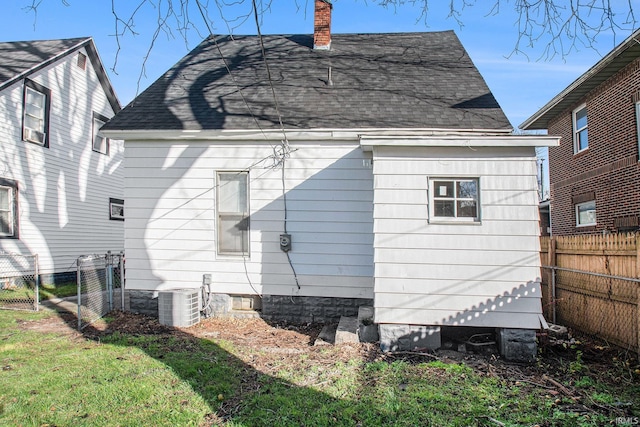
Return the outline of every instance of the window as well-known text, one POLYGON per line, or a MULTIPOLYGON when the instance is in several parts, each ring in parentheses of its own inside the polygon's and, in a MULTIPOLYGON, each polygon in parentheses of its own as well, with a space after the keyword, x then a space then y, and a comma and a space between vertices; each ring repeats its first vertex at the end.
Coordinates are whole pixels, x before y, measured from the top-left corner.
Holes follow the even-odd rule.
POLYGON ((573 113, 573 121, 574 149, 574 153, 580 152, 588 148, 588 139, 587 116, 587 110, 586 105, 583 105, 577 109, 573 113))
POLYGON ((217 250, 219 254, 230 255, 248 255, 249 243, 249 209, 248 172, 218 172, 216 192, 217 198, 217 250))
POLYGON ((596 205, 595 200, 591 200, 586 202, 577 204, 575 205, 576 215, 576 227, 591 226, 596 225, 596 205))
POLYGON ((120 199, 110 198, 109 201, 109 220, 124 220, 124 200, 120 199))
POLYGON ((93 114, 92 137, 92 143, 93 151, 108 155, 109 153, 109 139, 105 137, 100 133, 100 128, 109 120, 106 117, 94 112, 93 114))
POLYGON ((50 99, 50 90, 30 80, 25 80, 23 103, 23 140, 31 142, 47 147, 49 145, 47 136, 48 130, 50 99))
POLYGON ((479 221, 479 202, 478 179, 473 179, 463 178, 457 179, 437 178, 430 180, 431 207, 430 212, 431 219, 444 220, 467 221, 471 222, 479 221))
POLYGON ((640 101, 636 101, 635 105, 636 119, 637 138, 638 148, 638 159, 640 162, 640 101))
POLYGON ((17 213, 18 205, 17 201, 18 195, 18 191, 17 182, 0 178, 0 238, 18 238, 18 225, 17 221, 18 217, 17 213))

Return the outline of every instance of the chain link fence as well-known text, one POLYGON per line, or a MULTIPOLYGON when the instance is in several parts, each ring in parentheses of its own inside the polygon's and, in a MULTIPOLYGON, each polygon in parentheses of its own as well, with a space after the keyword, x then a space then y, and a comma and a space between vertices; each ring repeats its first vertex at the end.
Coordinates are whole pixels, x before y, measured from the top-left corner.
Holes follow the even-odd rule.
POLYGON ((78 329, 81 330, 116 308, 124 310, 125 306, 124 289, 124 253, 115 254, 109 253, 102 255, 96 255, 80 256, 77 261, 77 283, 78 329))
POLYGON ((39 307, 39 289, 38 256, 33 254, 28 256, 4 252, 0 252, 0 309, 29 310, 38 311, 39 307))
POLYGON ((596 336, 620 347, 636 352, 640 352, 638 330, 640 319, 639 297, 640 279, 629 278, 557 267, 543 266, 543 278, 547 283, 548 301, 552 301, 550 309, 552 322, 571 327, 582 332, 596 336))

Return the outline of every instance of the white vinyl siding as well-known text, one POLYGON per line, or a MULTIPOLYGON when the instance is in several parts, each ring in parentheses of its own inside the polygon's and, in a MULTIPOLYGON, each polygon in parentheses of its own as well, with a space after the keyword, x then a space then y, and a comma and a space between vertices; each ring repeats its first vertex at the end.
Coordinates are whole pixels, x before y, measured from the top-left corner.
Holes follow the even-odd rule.
POLYGON ((371 168, 363 167, 364 154, 357 143, 315 142, 293 143, 283 179, 281 168, 273 167, 273 149, 267 142, 147 141, 126 141, 127 159, 125 198, 127 205, 126 232, 127 286, 132 289, 156 290, 165 287, 200 287, 203 274, 211 274, 216 292, 249 295, 257 294, 373 298, 373 177, 371 168), (217 173, 247 171, 249 198, 249 256, 236 257, 218 253, 216 237, 217 206, 216 195, 217 173), (300 284, 298 289, 286 254, 280 250, 280 236, 284 231, 284 213, 283 182, 286 189, 287 232, 292 235, 293 249, 289 254, 300 284))
POLYGON ((374 147, 374 212, 375 318, 378 323, 538 328, 541 311, 538 210, 535 152, 533 148, 409 148, 374 147), (429 195, 425 188, 427 182, 449 176, 454 181, 463 177, 476 177, 482 222, 471 226, 463 223, 429 222, 429 195))
POLYGON ((41 274, 72 272, 78 256, 85 254, 103 253, 108 250, 121 251, 124 245, 124 221, 109 221, 108 203, 109 197, 123 198, 123 145, 121 141, 111 141, 111 156, 96 155, 92 148, 92 110, 110 118, 114 113, 89 60, 84 71, 76 65, 77 52, 61 58, 56 62, 28 76, 30 80, 50 90, 52 94, 50 105, 47 142, 49 148, 44 151, 40 145, 22 142, 23 120, 24 81, 17 82, 0 91, 0 165, 6 165, 4 178, 16 181, 20 190, 19 205, 19 239, 0 239, 0 250, 28 255, 38 254, 41 274))

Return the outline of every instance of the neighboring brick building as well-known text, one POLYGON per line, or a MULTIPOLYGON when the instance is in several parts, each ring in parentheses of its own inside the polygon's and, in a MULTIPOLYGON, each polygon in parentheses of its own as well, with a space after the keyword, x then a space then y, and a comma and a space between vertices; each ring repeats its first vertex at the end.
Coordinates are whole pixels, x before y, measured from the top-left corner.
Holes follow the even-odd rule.
POLYGON ((640 29, 633 34, 521 125, 524 130, 547 129, 549 134, 561 136, 560 146, 549 148, 549 160, 551 203, 550 207, 552 235, 589 234, 607 232, 638 230, 640 219, 640 165, 639 161, 640 81, 640 29))

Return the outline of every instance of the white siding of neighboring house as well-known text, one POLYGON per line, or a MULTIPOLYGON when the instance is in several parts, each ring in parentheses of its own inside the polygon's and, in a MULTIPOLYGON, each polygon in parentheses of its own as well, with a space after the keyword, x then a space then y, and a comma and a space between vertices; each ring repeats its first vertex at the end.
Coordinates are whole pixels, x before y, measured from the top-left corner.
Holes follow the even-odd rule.
POLYGON ((374 151, 375 323, 480 326, 539 329, 541 308, 536 163, 534 148, 488 148, 484 147, 432 148, 410 148, 376 147, 374 151), (428 223, 428 177, 479 177, 481 224, 428 223))
POLYGON ((124 222, 109 220, 109 197, 123 199, 123 142, 111 140, 109 156, 92 151, 92 112, 111 118, 114 113, 88 59, 85 71, 76 65, 76 52, 27 77, 51 90, 51 106, 49 124, 49 148, 21 140, 23 81, 18 82, 0 92, 0 177, 18 181, 19 189, 19 239, 0 239, 0 250, 27 255, 38 254, 41 273, 65 272, 74 271, 77 257, 84 254, 103 253, 108 250, 119 251, 124 247, 124 222))
POLYGON ((273 167, 273 148, 266 142, 128 141, 125 172, 127 281, 127 289, 153 290, 200 287, 204 274, 212 274, 212 289, 218 293, 373 298, 373 177, 368 154, 363 153, 357 142, 291 143, 291 153, 285 164, 284 181, 281 167, 273 167), (245 258, 216 255, 215 177, 217 171, 240 171, 250 169, 250 256, 245 258), (291 260, 298 277, 299 290, 286 256, 280 249, 279 236, 284 230, 283 182, 286 189, 287 230, 292 236, 291 260))

